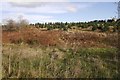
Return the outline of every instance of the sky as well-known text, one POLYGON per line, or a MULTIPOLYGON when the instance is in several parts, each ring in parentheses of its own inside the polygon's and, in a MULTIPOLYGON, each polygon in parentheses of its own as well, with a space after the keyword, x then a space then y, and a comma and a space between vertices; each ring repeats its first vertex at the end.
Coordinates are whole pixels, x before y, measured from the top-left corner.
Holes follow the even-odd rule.
POLYGON ((39 23, 50 22, 85 22, 95 20, 103 20, 110 19, 114 17, 117 17, 117 4, 114 2, 82 2, 76 1, 76 2, 72 0, 58 0, 56 1, 52 0, 51 2, 47 2, 47 0, 41 1, 31 1, 25 2, 23 1, 19 2, 20 0, 18 2, 8 1, 1 2, 0 7, 1 7, 0 10, 1 14, 0 17, 0 23, 4 23, 6 21, 4 20, 11 19, 18 20, 19 18, 23 18, 28 20, 30 23, 34 23, 41 22, 39 23))

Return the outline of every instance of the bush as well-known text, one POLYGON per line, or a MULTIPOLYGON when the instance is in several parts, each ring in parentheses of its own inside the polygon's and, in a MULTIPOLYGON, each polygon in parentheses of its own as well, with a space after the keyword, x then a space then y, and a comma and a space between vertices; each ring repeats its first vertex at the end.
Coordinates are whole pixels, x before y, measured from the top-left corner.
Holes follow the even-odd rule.
POLYGON ((109 30, 109 26, 105 26, 102 28, 102 32, 105 32, 109 30))
POLYGON ((5 21, 6 23, 5 27, 6 26, 5 28, 4 26, 5 30, 11 31, 15 31, 18 30, 23 27, 26 27, 28 25, 28 21, 25 19, 21 19, 17 21, 16 21, 12 19, 9 19, 5 21))
POLYGON ((96 28, 98 27, 94 26, 92 27, 92 31, 94 31, 98 29, 96 28))
POLYGON ((6 30, 13 31, 17 29, 17 24, 14 20, 10 19, 8 20, 7 21, 6 30))

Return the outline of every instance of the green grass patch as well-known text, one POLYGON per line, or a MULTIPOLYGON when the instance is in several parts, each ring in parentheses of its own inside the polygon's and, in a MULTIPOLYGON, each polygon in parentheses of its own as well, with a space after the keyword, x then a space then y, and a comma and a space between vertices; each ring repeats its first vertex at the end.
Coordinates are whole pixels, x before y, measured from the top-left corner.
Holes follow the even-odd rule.
POLYGON ((12 45, 10 46, 4 46, 3 49, 3 56, 2 61, 3 65, 3 69, 2 74, 3 72, 3 77, 11 77, 18 78, 16 77, 23 78, 63 78, 112 78, 119 77, 118 74, 117 67, 117 63, 116 59, 117 53, 118 50, 115 48, 80 48, 79 50, 75 51, 72 49, 68 49, 64 50, 55 48, 50 48, 43 49, 39 47, 35 47, 35 48, 27 46, 24 49, 25 45, 24 47, 19 45, 19 47, 12 45), (24 53, 25 56, 23 56, 23 54, 18 53, 21 48, 21 53, 24 53), (11 50, 9 48, 7 47, 11 47, 11 50), (37 53, 36 55, 32 55, 33 54, 34 54, 37 53), (11 52, 11 56, 9 53, 11 52), (32 53, 32 54, 29 53, 33 52, 32 53), (27 56, 25 55, 26 53, 27 55, 27 56), (30 56, 31 54, 32 56, 30 56), (24 50, 25 49, 27 50, 24 50), (32 51, 29 51, 30 50, 32 51), (27 52, 24 52, 25 51, 27 52), (28 57, 29 56, 31 57, 28 57))

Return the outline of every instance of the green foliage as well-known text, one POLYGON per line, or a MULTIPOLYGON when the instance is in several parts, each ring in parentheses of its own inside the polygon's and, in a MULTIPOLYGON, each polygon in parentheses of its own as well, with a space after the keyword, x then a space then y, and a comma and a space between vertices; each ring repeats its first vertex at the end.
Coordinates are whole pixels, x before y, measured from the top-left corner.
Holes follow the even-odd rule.
POLYGON ((94 31, 98 29, 96 28, 98 27, 94 26, 92 27, 92 31, 94 31))
POLYGON ((105 24, 104 28, 103 26, 102 28, 102 32, 105 32, 109 30, 109 24, 105 24))
MULTIPOLYGON (((41 23, 29 24, 36 27, 37 28, 47 28, 47 30, 58 29, 62 30, 67 31, 67 29, 71 29, 71 27, 75 26, 81 28, 79 27, 84 28, 88 28, 89 26, 93 26, 92 31, 93 31, 97 29, 101 30, 103 32, 109 31, 109 26, 114 26, 113 31, 114 32, 118 31, 119 26, 118 28, 120 21, 119 23, 119 18, 116 22, 114 19, 107 19, 109 20, 104 21, 106 20, 96 20, 88 22, 68 22, 62 23, 64 22, 59 22, 51 23, 53 22, 45 23, 41 23)), ((15 21, 11 20, 9 20, 7 26, 8 27, 4 27, 7 25, 3 25, 4 28, 7 28, 7 30, 12 30, 10 31, 15 30, 19 27, 16 27, 19 25, 16 25, 15 21)), ((28 24, 27 21, 23 20, 19 26, 23 26, 28 24)))

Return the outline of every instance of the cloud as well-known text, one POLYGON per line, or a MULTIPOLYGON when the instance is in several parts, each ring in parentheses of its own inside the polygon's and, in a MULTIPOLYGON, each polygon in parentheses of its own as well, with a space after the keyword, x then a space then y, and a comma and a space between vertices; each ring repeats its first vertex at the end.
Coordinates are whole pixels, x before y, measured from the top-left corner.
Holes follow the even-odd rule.
POLYGON ((44 14, 51 13, 59 14, 63 13, 76 12, 81 9, 85 9, 85 8, 89 6, 85 4, 84 6, 82 3, 77 4, 79 3, 74 3, 66 2, 64 3, 60 2, 62 3, 54 2, 49 3, 45 2, 37 2, 39 3, 35 2, 20 2, 22 3, 14 2, 16 3, 11 2, 7 2, 6 5, 2 5, 6 7, 3 7, 3 11, 6 12, 10 12, 14 13, 12 12, 17 13, 46 13, 44 14))
POLYGON ((27 13, 27 15, 23 13, 7 13, 9 14, 5 14, 4 13, 3 18, 7 18, 10 19, 11 18, 16 19, 20 16, 22 16, 24 18, 30 18, 33 19, 31 18, 36 19, 47 19, 54 18, 52 16, 48 16, 40 15, 28 15, 27 13))
POLYGON ((15 2, 16 3, 10 2, 3 2, 2 5, 2 9, 0 9, 0 10, 2 13, 3 14, 2 17, 0 16, 1 20, 2 19, 8 18, 16 19, 19 15, 22 15, 31 22, 41 22, 39 21, 43 22, 56 21, 62 20, 61 17, 57 18, 55 17, 59 16, 63 16, 64 14, 66 15, 70 13, 76 13, 81 10, 86 8, 90 6, 89 5, 84 3, 85 4, 81 3, 77 3, 63 2, 65 3, 61 2, 60 3, 58 2, 42 2, 44 3, 38 2, 39 3, 35 2, 19 2, 21 3, 15 2))
POLYGON ((68 11, 72 12, 76 12, 77 11, 77 7, 73 5, 69 5, 66 7, 68 11))
POLYGON ((119 0, 1 0, 1 2, 119 2, 119 0))
POLYGON ((2 12, 8 12, 12 13, 10 12, 15 13, 46 13, 44 14, 51 13, 58 13, 56 14, 61 13, 66 13, 67 12, 64 7, 66 6, 62 3, 41 3, 33 2, 35 3, 29 2, 28 2, 21 4, 19 2, 19 5, 17 4, 12 5, 14 4, 10 2, 8 3, 9 2, 5 3, 2 3, 2 6, 4 6, 2 10, 2 12))
POLYGON ((40 2, 36 3, 38 2, 8 2, 14 7, 21 7, 30 8, 39 7, 44 5, 44 3, 40 2))
POLYGON ((22 13, 7 13, 9 14, 4 14, 2 18, 3 21, 10 19, 12 19, 16 21, 19 20, 20 16, 21 17, 28 20, 30 23, 43 22, 58 22, 60 20, 56 20, 55 17, 51 16, 39 15, 30 15, 22 13))
POLYGON ((48 6, 48 4, 54 2, 52 3, 59 2, 70 2, 67 0, 5 0, 0 2, 3 2, 1 3, 5 2, 10 4, 11 6, 16 7, 30 8, 34 8, 44 6, 47 4, 48 6))
POLYGON ((76 12, 80 10, 87 9, 89 7, 90 7, 96 3, 92 4, 94 3, 81 3, 77 2, 79 3, 75 2, 71 2, 73 3, 68 3, 66 7, 66 10, 69 12, 76 12))
POLYGON ((69 0, 5 0, 2 2, 69 2, 69 0))

